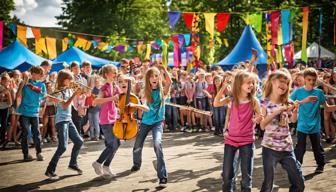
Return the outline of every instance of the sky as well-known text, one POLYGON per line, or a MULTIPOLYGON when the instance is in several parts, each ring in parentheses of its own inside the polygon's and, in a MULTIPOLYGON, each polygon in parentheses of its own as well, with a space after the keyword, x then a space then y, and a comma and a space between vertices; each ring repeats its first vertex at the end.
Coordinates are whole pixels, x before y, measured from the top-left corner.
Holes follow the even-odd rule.
POLYGON ((14 0, 16 10, 11 13, 11 15, 15 15, 26 24, 28 25, 40 27, 57 27, 57 21, 55 17, 56 16, 60 15, 62 12, 61 6, 62 0, 14 0))

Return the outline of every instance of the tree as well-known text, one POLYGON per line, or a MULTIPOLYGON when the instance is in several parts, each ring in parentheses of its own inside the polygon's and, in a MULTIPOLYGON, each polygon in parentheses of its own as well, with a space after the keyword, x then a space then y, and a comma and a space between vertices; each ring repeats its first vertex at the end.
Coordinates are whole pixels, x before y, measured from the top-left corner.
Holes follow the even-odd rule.
POLYGON ((5 25, 3 33, 4 39, 3 37, 4 41, 3 43, 4 47, 10 44, 14 36, 11 31, 9 27, 8 28, 9 23, 13 21, 14 20, 18 20, 16 16, 15 16, 12 18, 11 19, 10 12, 15 10, 14 1, 12 0, 3 0, 1 1, 0 10, 0 21, 4 21, 4 25, 5 25))

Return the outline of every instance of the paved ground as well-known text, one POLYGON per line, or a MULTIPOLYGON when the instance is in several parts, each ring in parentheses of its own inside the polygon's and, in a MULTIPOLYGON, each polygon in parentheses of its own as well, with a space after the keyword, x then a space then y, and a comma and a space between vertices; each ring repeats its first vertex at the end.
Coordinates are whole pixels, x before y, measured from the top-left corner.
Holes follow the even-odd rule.
MULTIPOLYGON (((42 150, 46 160, 42 162, 35 161, 29 162, 21 162, 22 156, 20 149, 16 149, 0 151, 0 192, 5 191, 13 192, 18 191, 114 191, 126 192, 128 191, 137 192, 168 191, 194 192, 203 191, 220 191, 221 187, 221 171, 223 155, 223 143, 222 138, 213 136, 209 133, 164 133, 164 151, 166 163, 169 174, 168 186, 164 189, 158 188, 158 183, 155 169, 156 159, 151 142, 151 136, 148 137, 143 152, 143 164, 140 171, 133 173, 129 171, 132 165, 132 152, 133 142, 123 142, 116 155, 112 163, 112 171, 117 175, 113 179, 107 180, 97 177, 94 172, 91 164, 97 157, 103 148, 103 142, 86 142, 79 159, 80 167, 84 170, 84 174, 79 176, 67 169, 72 145, 70 143, 69 148, 60 161, 57 169, 57 173, 61 179, 57 181, 48 181, 44 175, 47 164, 56 148, 56 144, 46 144, 42 150)), ((336 151, 335 146, 325 146, 327 163, 324 174, 314 175, 315 163, 312 153, 309 148, 305 156, 303 170, 306 180, 306 191, 325 191, 327 192, 336 191, 336 151)), ((254 167, 253 182, 253 191, 259 191, 263 178, 260 143, 258 140, 257 145, 254 167)), ((288 181, 286 173, 278 165, 274 191, 288 191, 288 181)), ((30 148, 31 155, 35 153, 34 149, 30 148)))

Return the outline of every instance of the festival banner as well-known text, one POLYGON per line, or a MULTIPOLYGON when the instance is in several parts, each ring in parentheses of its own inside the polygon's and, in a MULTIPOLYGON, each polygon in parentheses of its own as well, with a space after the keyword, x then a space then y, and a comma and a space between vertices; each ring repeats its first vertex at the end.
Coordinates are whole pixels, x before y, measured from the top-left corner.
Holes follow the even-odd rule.
POLYGON ((56 47, 56 39, 54 38, 46 37, 45 40, 46 38, 46 42, 48 53, 49 59, 53 59, 56 58, 57 54, 56 47))
POLYGON ((212 40, 214 35, 214 22, 216 21, 214 21, 216 14, 217 13, 204 13, 205 23, 206 31, 209 32, 210 36, 211 41, 212 40))
POLYGON ((282 42, 283 44, 287 44, 291 41, 292 37, 291 39, 291 34, 290 30, 291 26, 290 20, 291 14, 290 10, 281 10, 281 18, 282 34, 282 42))
POLYGON ((16 26, 17 30, 17 37, 22 44, 26 47, 28 47, 27 42, 26 34, 27 32, 27 28, 26 26, 18 25, 16 26))
POLYGON ((169 26, 172 31, 173 31, 176 24, 180 18, 181 14, 180 12, 168 12, 169 26))
POLYGON ((46 54, 48 54, 47 48, 45 42, 45 38, 37 38, 39 39, 35 39, 35 52, 36 54, 41 55, 42 53, 42 52, 46 54))
POLYGON ((3 34, 4 22, 2 21, 0 21, 0 51, 3 47, 3 34))
POLYGON ((194 33, 198 33, 199 31, 199 27, 200 15, 199 13, 195 13, 193 16, 192 27, 192 32, 194 33))
POLYGON ((229 21, 230 17, 230 13, 217 13, 216 18, 217 16, 216 28, 217 26, 217 31, 220 32, 224 31, 229 21))
POLYGON ((302 26, 303 30, 302 35, 302 47, 301 56, 301 60, 307 63, 308 59, 307 58, 307 39, 308 23, 309 9, 308 7, 304 7, 303 10, 303 15, 302 26))
POLYGON ((185 22, 188 29, 191 30, 192 28, 193 23, 194 13, 183 13, 183 17, 185 22))

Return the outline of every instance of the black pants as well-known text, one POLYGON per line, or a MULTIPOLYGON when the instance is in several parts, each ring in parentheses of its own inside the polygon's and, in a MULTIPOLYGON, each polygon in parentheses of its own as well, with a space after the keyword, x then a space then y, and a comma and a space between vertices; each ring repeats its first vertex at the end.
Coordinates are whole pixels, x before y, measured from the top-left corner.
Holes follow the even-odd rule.
POLYGON ((297 160, 302 164, 303 162, 303 157, 306 151, 306 137, 309 136, 311 143, 314 155, 315 160, 318 166, 324 166, 325 164, 325 157, 323 148, 321 144, 320 138, 320 133, 310 134, 306 134, 299 131, 297 133, 297 143, 295 149, 295 155, 297 160))
POLYGON ((8 124, 9 108, 4 108, 6 109, 0 109, 0 121, 1 125, 0 130, 0 143, 3 143, 5 141, 5 137, 7 129, 8 124))

